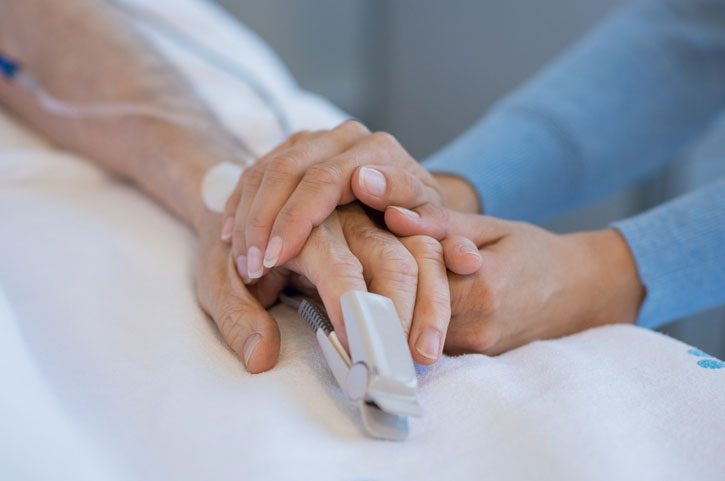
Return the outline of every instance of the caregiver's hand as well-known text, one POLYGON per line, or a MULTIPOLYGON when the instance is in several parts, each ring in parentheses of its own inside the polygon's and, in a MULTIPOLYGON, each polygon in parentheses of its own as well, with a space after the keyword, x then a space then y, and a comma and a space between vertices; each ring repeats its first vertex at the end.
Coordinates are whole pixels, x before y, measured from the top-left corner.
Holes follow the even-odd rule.
MULTIPOLYGON (((416 162, 392 136, 383 132, 372 133, 358 121, 347 121, 330 131, 302 132, 293 136, 246 171, 226 205, 221 238, 232 241, 234 256, 247 256, 248 277, 255 279, 263 275, 264 269, 283 264, 298 254, 312 229, 326 219, 338 205, 347 204, 359 196, 365 197, 365 203, 374 209, 382 210, 389 205, 415 207, 428 203, 443 205, 446 196, 459 198, 468 190, 474 210, 479 203, 470 187, 461 187, 466 181, 450 176, 442 176, 437 179, 416 162)), ((463 274, 475 271, 478 265, 466 269, 463 274)))
POLYGON ((415 211, 389 208, 385 214, 386 225, 398 235, 424 234, 440 239, 453 235, 464 235, 476 242, 482 257, 482 269, 472 277, 450 276, 452 318, 447 337, 446 351, 497 354, 534 340, 558 337, 607 323, 634 323, 645 294, 633 258, 625 241, 617 231, 611 229, 562 235, 557 235, 529 224, 506 221, 484 216, 462 214, 429 206, 415 211))

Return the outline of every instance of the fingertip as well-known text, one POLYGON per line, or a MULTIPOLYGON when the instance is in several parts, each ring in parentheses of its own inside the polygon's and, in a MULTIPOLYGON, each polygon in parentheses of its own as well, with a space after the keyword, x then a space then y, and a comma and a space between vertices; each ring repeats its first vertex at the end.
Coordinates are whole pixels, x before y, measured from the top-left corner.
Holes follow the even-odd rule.
POLYGON ((237 271, 238 275, 244 284, 249 284, 250 280, 248 277, 247 256, 241 255, 235 259, 235 264, 237 271))
POLYGON ((249 335, 243 344, 241 352, 237 353, 243 361, 246 368, 250 373, 258 373, 266 371, 274 367, 277 362, 280 350, 280 336, 279 329, 276 323, 266 311, 260 313, 263 317, 259 319, 255 331, 249 335))
POLYGON ((277 235, 272 235, 269 241, 265 250, 264 255, 263 266, 266 268, 272 268, 276 266, 279 260, 284 243, 281 237, 277 235))
POLYGON ((426 203, 412 210, 398 206, 389 206, 385 211, 384 217, 386 225, 390 231, 399 236, 406 236, 423 235, 431 237, 437 240, 442 240, 447 236, 448 226, 448 210, 426 203))
POLYGON ((401 236, 409 236, 423 234, 419 226, 420 216, 414 211, 396 206, 388 206, 385 210, 384 215, 384 219, 387 227, 395 234, 401 236))
POLYGON ((413 360, 415 363, 427 366, 433 365, 439 359, 430 359, 421 355, 421 354, 417 353, 417 351, 413 351, 412 354, 413 360))
POLYGON ((264 270, 261 250, 257 246, 253 246, 248 249, 247 258, 247 268, 248 272, 247 275, 249 279, 258 279, 262 277, 264 270))
POLYGON ((254 374, 266 371, 274 367, 277 361, 279 354, 279 341, 267 338, 258 333, 253 333, 245 342, 240 356, 248 372, 254 374))
POLYGON ((425 329, 419 334, 414 346, 414 358, 419 364, 430 365, 436 362, 440 357, 442 349, 442 335, 438 330, 429 327, 425 329))
POLYGON ((234 218, 230 216, 225 218, 223 222, 220 237, 222 241, 226 243, 230 243, 232 238, 232 234, 234 223, 234 218))
POLYGON ((387 181, 384 174, 381 171, 371 167, 361 167, 357 170, 358 186, 371 197, 380 198, 384 195, 387 189, 387 181))
POLYGON ((482 258, 476 244, 469 239, 461 236, 454 236, 445 239, 441 242, 443 249, 446 267, 453 272, 460 275, 468 275, 476 272, 482 267, 482 258))
POLYGON ((350 187, 355 198, 364 204, 376 210, 384 210, 387 206, 384 198, 387 182, 385 176, 379 170, 368 167, 362 166, 355 169, 351 178, 351 182, 350 187), (372 194, 366 184, 366 179, 378 178, 378 176, 382 176, 383 187, 381 193, 377 195, 372 194))
MULTIPOLYGON (((275 262, 274 266, 281 266, 300 255, 312 231, 312 226, 307 227, 306 229, 301 226, 279 226, 275 225, 272 230, 271 235, 272 240, 276 237, 280 239, 279 253, 275 262)), ((267 257, 267 252, 264 256, 267 257)))

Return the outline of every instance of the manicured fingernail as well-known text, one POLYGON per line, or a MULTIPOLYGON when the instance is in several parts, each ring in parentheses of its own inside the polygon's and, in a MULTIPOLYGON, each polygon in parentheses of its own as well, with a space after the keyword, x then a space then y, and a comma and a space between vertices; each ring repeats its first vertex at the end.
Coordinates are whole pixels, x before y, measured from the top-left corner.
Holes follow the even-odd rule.
POLYGON ((224 221, 221 232, 221 241, 227 241, 231 239, 232 235, 233 223, 234 221, 233 217, 229 217, 224 221))
POLYGON ((378 197, 382 196, 385 192, 386 188, 386 180, 383 174, 378 170, 366 167, 360 168, 359 178, 360 186, 371 195, 378 197))
POLYGON ((393 209, 411 218, 415 219, 419 219, 420 215, 416 212, 408 209, 396 206, 390 206, 387 208, 393 209))
POLYGON ((237 256, 236 262, 237 270, 239 275, 245 284, 249 282, 248 276, 247 257, 243 255, 237 256))
POLYGON ((249 365, 249 361, 255 351, 257 346, 263 337, 258 333, 254 333, 248 337, 243 346, 243 351, 244 363, 247 368, 249 365))
POLYGON ((263 273, 262 257, 261 250, 256 247, 251 247, 248 251, 247 255, 248 269, 248 277, 251 279, 256 279, 261 277, 263 273))
POLYGON ((278 236, 274 236, 270 240, 265 252, 263 265, 267 268, 271 268, 275 266, 279 258, 283 245, 282 239, 278 236))
POLYGON ((436 330, 431 328, 427 328, 422 332, 417 341, 416 346, 416 350, 423 356, 429 359, 436 360, 438 359, 441 339, 440 333, 436 330))

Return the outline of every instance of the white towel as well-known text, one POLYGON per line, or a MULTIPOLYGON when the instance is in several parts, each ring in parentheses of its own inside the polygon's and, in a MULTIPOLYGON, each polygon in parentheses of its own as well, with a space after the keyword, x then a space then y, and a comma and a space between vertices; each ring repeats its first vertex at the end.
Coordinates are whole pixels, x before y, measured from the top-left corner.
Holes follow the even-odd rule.
MULTIPOLYGON (((413 422, 410 439, 399 443, 371 440, 362 434, 357 410, 344 399, 324 363, 311 331, 290 309, 275 308, 283 339, 279 363, 275 370, 255 376, 247 374, 195 302, 193 279, 195 241, 192 235, 161 208, 126 184, 118 183, 82 159, 50 149, 4 116, 0 116, 0 289, 0 472, 0 479, 271 480, 585 479, 710 480, 725 479, 725 364, 668 337, 631 326, 605 327, 557 340, 535 343, 494 358, 478 355, 442 359, 432 368, 419 369, 420 395, 426 416, 413 422)), ((313 99, 296 111, 320 124, 338 119, 341 113, 313 99)), ((210 14, 200 3, 165 1, 167 12, 210 14)))

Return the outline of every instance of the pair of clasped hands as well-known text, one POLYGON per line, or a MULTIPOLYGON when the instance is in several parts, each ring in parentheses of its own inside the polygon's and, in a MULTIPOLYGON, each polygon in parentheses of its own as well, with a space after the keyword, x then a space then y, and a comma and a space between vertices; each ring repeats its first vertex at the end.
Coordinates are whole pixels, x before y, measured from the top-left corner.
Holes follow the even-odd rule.
POLYGON ((227 202, 215 243, 200 260, 199 297, 202 306, 214 317, 225 340, 252 373, 273 368, 279 354, 280 334, 274 319, 262 308, 271 306, 288 284, 320 298, 343 344, 347 343, 339 298, 349 290, 367 290, 393 299, 415 362, 432 365, 444 352, 497 354, 533 340, 560 336, 607 322, 608 316, 631 322, 636 316, 639 302, 619 303, 628 291, 616 278, 620 273, 610 261, 597 260, 597 251, 622 241, 614 230, 558 236, 530 224, 512 222, 476 214, 480 201, 471 187, 461 178, 428 173, 389 133, 372 133, 357 121, 348 121, 329 131, 299 132, 247 169, 227 202), (225 276, 231 279, 233 293, 246 301, 224 310, 216 284, 225 276), (209 256, 225 256, 226 262, 213 262, 209 256))

